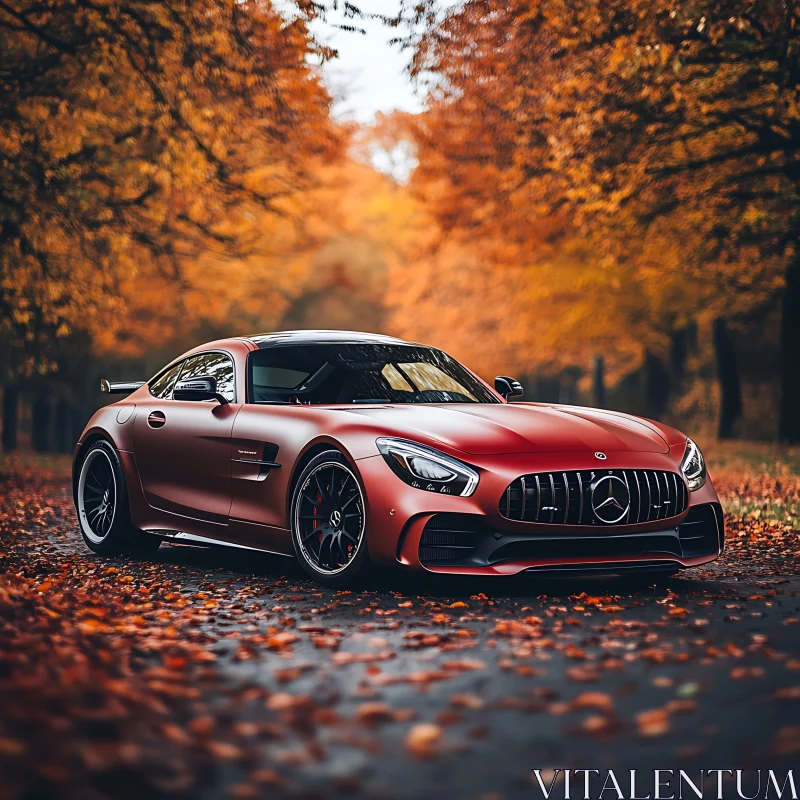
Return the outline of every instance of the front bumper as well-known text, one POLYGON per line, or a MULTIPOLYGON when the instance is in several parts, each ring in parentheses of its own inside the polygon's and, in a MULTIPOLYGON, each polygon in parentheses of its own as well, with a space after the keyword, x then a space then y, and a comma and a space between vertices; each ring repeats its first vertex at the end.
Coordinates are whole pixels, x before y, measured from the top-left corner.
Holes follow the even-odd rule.
POLYGON ((375 563, 396 564, 437 573, 511 575, 530 570, 557 571, 577 570, 610 573, 640 570, 670 570, 696 566, 717 559, 725 543, 722 511, 710 477, 699 491, 690 493, 688 509, 676 517, 635 524, 585 526, 513 521, 500 515, 500 502, 509 484, 521 475, 538 471, 613 468, 679 471, 679 454, 610 453, 601 468, 589 461, 593 454, 577 453, 552 453, 481 457, 468 461, 481 472, 480 484, 472 497, 462 498, 426 492, 408 486, 393 474, 381 456, 360 459, 355 463, 366 488, 369 526, 368 537, 370 556, 375 563))

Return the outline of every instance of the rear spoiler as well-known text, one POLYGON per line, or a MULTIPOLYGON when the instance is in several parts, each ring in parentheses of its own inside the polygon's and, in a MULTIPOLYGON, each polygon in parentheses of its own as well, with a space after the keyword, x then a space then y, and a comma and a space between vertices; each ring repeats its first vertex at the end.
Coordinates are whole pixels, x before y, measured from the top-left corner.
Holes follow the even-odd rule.
POLYGON ((101 379, 100 386, 102 392, 113 394, 128 394, 136 390, 146 383, 142 381, 114 382, 110 382, 105 379, 101 379))

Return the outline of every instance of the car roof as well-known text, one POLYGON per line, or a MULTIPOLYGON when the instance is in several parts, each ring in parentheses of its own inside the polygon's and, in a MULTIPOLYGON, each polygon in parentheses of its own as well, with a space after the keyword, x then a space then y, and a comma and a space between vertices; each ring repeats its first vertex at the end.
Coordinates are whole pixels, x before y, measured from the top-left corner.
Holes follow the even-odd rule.
POLYGON ((374 344, 411 345, 415 344, 397 338, 381 334, 338 330, 294 330, 269 333, 256 334, 245 338, 260 348, 277 345, 294 344, 329 343, 374 344))

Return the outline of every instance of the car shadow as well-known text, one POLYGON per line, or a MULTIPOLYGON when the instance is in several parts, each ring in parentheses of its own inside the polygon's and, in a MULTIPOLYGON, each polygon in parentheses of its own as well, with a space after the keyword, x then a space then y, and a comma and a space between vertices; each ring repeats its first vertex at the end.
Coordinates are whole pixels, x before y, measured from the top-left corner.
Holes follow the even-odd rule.
POLYGON ((280 579, 306 579, 307 577, 298 563, 294 558, 223 546, 214 546, 208 547, 168 543, 164 543, 151 560, 205 570, 224 570, 241 574, 280 579))
MULTIPOLYGON (((571 575, 567 577, 555 577, 529 573, 512 576, 455 576, 405 571, 399 568, 383 568, 372 570, 352 588, 356 592, 378 595, 413 595, 432 599, 465 600, 478 595, 491 599, 528 597, 569 598, 584 593, 596 596, 663 596, 668 587, 683 592, 707 590, 716 581, 697 577, 692 570, 672 576, 647 579, 641 576, 625 576, 571 575)), ((335 594, 335 590, 327 590, 314 582, 293 558, 223 547, 199 547, 184 545, 166 544, 152 557, 153 561, 207 571, 220 571, 255 577, 285 581, 335 594)))

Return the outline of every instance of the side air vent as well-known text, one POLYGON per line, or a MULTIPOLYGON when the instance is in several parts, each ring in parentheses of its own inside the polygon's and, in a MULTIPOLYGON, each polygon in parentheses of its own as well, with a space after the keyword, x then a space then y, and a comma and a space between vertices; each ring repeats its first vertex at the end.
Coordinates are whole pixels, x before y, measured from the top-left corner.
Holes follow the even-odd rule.
POLYGON ((511 520, 569 525, 632 524, 672 518, 682 514, 688 506, 688 493, 683 477, 673 472, 654 470, 629 470, 613 469, 537 473, 522 476, 511 483, 500 500, 499 509, 501 515, 511 520))

